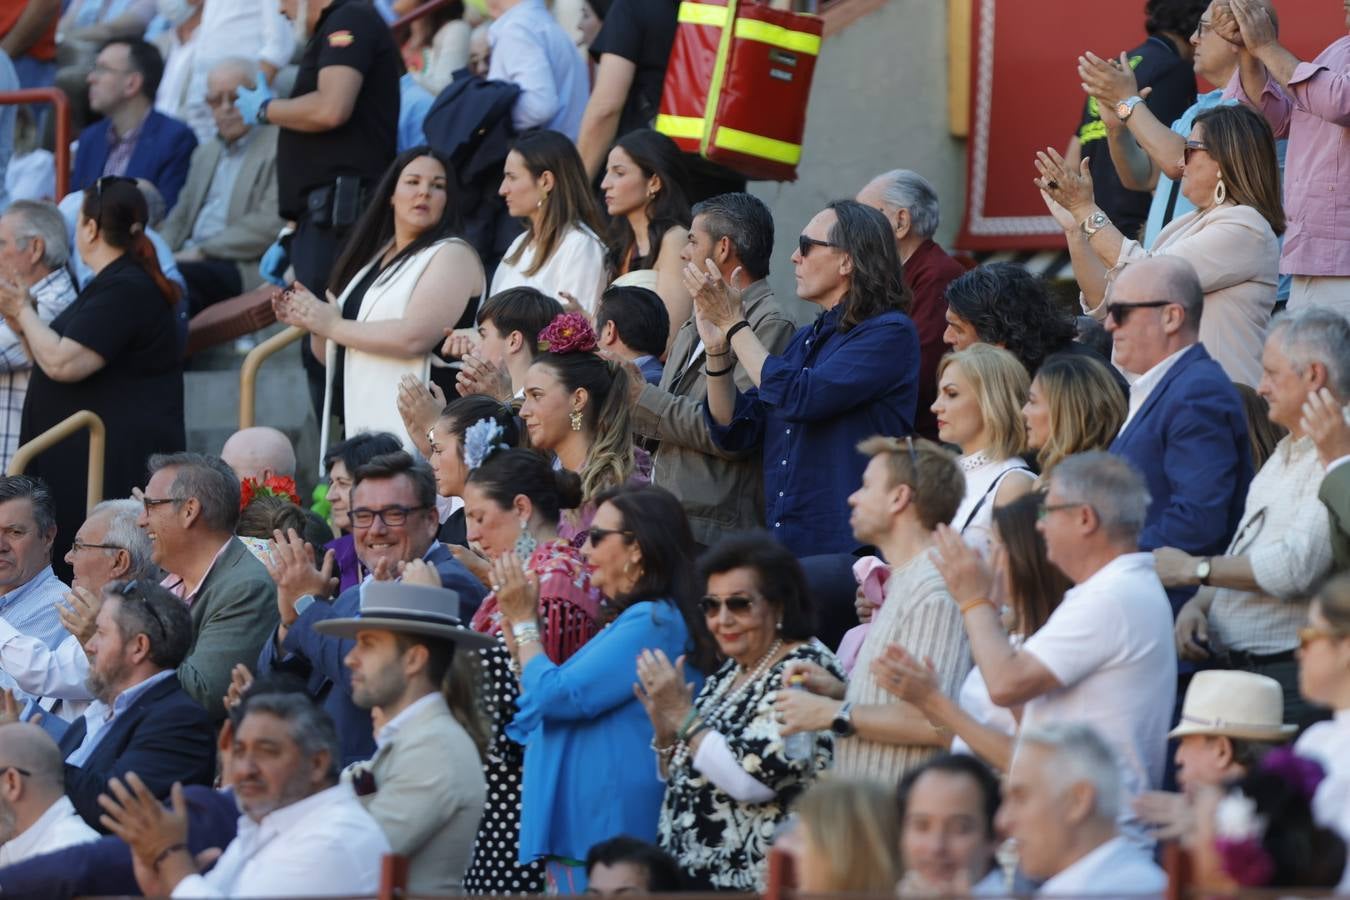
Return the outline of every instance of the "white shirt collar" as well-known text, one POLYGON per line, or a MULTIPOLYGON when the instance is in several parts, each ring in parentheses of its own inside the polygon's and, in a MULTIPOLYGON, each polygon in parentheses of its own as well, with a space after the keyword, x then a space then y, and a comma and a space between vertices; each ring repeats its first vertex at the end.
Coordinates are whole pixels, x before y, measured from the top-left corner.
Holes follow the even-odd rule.
POLYGON ((35 851, 41 851, 43 842, 50 832, 63 821, 78 815, 68 797, 63 796, 54 803, 26 830, 5 843, 6 855, 10 860, 21 860, 33 855, 35 851))
POLYGON ((1195 345, 1190 345, 1175 352, 1157 363, 1133 382, 1130 387, 1129 402, 1129 409, 1124 428, 1139 410, 1152 392, 1184 353, 1195 345))
POLYGON ((281 834, 301 822, 304 818, 326 806, 340 803, 356 796, 350 785, 340 782, 339 783, 267 814, 261 820, 256 822, 246 814, 240 817, 238 828, 238 837, 252 839, 254 832, 265 830, 277 834, 281 834))
POLYGON ((375 736, 376 748, 381 748, 395 739, 399 730, 404 727, 414 718, 424 710, 434 705, 438 702, 444 702, 442 696, 439 692, 433 691, 410 704, 391 719, 387 721, 375 736))

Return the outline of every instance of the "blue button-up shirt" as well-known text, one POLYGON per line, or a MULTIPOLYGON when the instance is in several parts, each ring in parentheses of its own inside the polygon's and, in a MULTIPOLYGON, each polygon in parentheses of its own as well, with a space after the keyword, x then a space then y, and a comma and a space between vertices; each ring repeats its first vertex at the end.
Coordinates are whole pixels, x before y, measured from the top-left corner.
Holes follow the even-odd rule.
POLYGON ((590 87, 586 64, 578 49, 541 0, 522 0, 495 20, 488 30, 491 49, 488 79, 514 83, 522 89, 512 110, 512 121, 517 132, 539 127, 561 132, 573 141, 577 138, 590 87))
POLYGON ((819 316, 813 325, 799 329, 781 355, 767 357, 762 368, 760 388, 738 395, 732 422, 725 427, 715 424, 705 401, 705 414, 713 440, 726 451, 743 451, 762 444, 766 520, 773 534, 798 556, 850 552, 858 546, 849 524, 848 496, 859 487, 867 462, 855 446, 873 435, 903 436, 912 433, 918 393, 919 339, 913 322, 901 312, 887 312, 865 320, 846 332, 837 330, 843 304, 819 316))
MULTIPOLYGON (((49 565, 25 584, 0 597, 0 615, 18 632, 39 639, 54 650, 69 634, 59 620, 55 605, 63 599, 69 588, 57 578, 49 565)), ((0 687, 11 689, 22 698, 30 697, 18 689, 16 682, 6 673, 0 670, 0 687)))
POLYGON ((83 765, 93 753, 116 718, 123 714, 138 698, 155 685, 171 677, 176 677, 176 669, 166 669, 133 686, 129 687, 118 695, 110 706, 99 700, 93 701, 85 712, 86 732, 82 743, 66 758, 66 762, 77 767, 83 765))

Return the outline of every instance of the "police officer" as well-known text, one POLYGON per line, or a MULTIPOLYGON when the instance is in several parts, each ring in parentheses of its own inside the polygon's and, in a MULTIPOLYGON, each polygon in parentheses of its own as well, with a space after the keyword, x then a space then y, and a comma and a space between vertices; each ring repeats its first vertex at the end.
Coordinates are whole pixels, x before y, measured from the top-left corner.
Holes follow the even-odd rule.
MULTIPOLYGON (((280 284, 289 259, 297 280, 318 297, 324 298, 338 250, 361 211, 364 197, 395 158, 402 60, 388 25, 366 0, 280 0, 281 12, 293 22, 301 18, 311 35, 300 63, 290 99, 274 98, 262 78, 254 90, 239 88, 236 104, 245 119, 280 126, 277 159, 280 214, 295 225, 293 233, 280 239, 264 257, 261 268, 268 279, 280 284)), ((303 341, 302 352, 316 417, 322 409, 323 367, 303 341)))

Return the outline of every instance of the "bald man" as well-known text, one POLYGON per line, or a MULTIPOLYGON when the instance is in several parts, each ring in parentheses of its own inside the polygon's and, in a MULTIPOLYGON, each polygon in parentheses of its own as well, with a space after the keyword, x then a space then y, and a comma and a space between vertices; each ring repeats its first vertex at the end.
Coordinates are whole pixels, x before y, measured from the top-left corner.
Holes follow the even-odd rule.
POLYGON ((295 478, 296 459, 293 447, 287 436, 275 428, 260 426, 243 429, 234 433, 225 443, 219 456, 233 470, 241 482, 249 478, 261 482, 272 476, 295 478))
POLYGON ((0 868, 46 853, 97 840, 100 835, 83 821, 64 792, 64 771, 62 755, 55 741, 39 726, 28 723, 11 723, 0 726, 0 842, 0 868))

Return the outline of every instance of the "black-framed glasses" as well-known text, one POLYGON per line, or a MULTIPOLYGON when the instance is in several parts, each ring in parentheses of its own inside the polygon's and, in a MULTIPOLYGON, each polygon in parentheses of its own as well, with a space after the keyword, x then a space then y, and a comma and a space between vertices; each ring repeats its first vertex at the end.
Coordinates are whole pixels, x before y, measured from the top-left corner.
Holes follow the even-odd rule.
POLYGON ((75 537, 72 543, 71 551, 78 552, 87 549, 101 549, 118 551, 127 549, 119 545, 100 543, 86 543, 75 537))
POLYGON ((1091 505, 1083 502, 1075 502, 1055 504, 1049 504, 1043 498, 1037 509, 1037 517, 1038 521, 1043 521, 1052 513, 1057 511, 1087 507, 1091 508, 1091 505))
POLYGON ((1136 303, 1109 303, 1105 309, 1110 317, 1117 326, 1124 325, 1131 312, 1136 309, 1147 308, 1160 308, 1173 305, 1174 301, 1164 300, 1160 301, 1151 301, 1136 303))
POLYGON ((91 218, 101 227, 102 207, 102 198, 105 188, 119 182, 129 183, 135 189, 137 180, 126 176, 114 175, 106 175, 97 179, 94 185, 97 210, 91 218))
POLYGON ((598 546, 605 538, 613 534, 619 534, 627 537, 631 537, 633 533, 631 531, 619 529, 607 529, 596 527, 592 527, 586 531, 586 537, 592 547, 598 546))
POLYGON ((352 509, 349 514, 350 520, 355 527, 367 528, 373 525, 376 518, 380 519, 387 527, 397 527, 405 524, 410 513, 428 509, 428 506, 413 506, 393 505, 378 509, 362 508, 352 509))
POLYGON ((146 596, 141 592, 139 580, 133 579, 127 581, 110 583, 105 590, 121 598, 124 605, 128 602, 135 602, 153 621, 159 632, 159 643, 167 642, 167 627, 160 614, 154 607, 146 596))
POLYGON ((1202 17, 1202 18, 1197 21, 1195 32, 1197 39, 1203 38, 1207 30, 1210 30, 1212 25, 1211 21, 1202 17))
POLYGON ((798 248, 800 256, 804 258, 808 256, 813 248, 817 246, 837 249, 838 245, 828 241, 811 238, 803 234, 799 236, 799 243, 798 248))
POLYGON ((153 498, 142 494, 141 501, 147 513, 155 507, 167 504, 174 504, 184 502, 185 498, 175 498, 171 497, 165 498, 153 498))
POLYGON ((1187 140, 1183 152, 1183 165, 1189 165, 1194 152, 1201 151, 1207 152, 1208 146, 1202 142, 1191 140, 1187 140))
POLYGON ((730 613, 737 616, 746 614, 753 605, 755 598, 749 595, 739 594, 735 594, 722 598, 709 594, 698 601, 698 606, 705 616, 709 618, 719 615, 724 607, 730 613))

